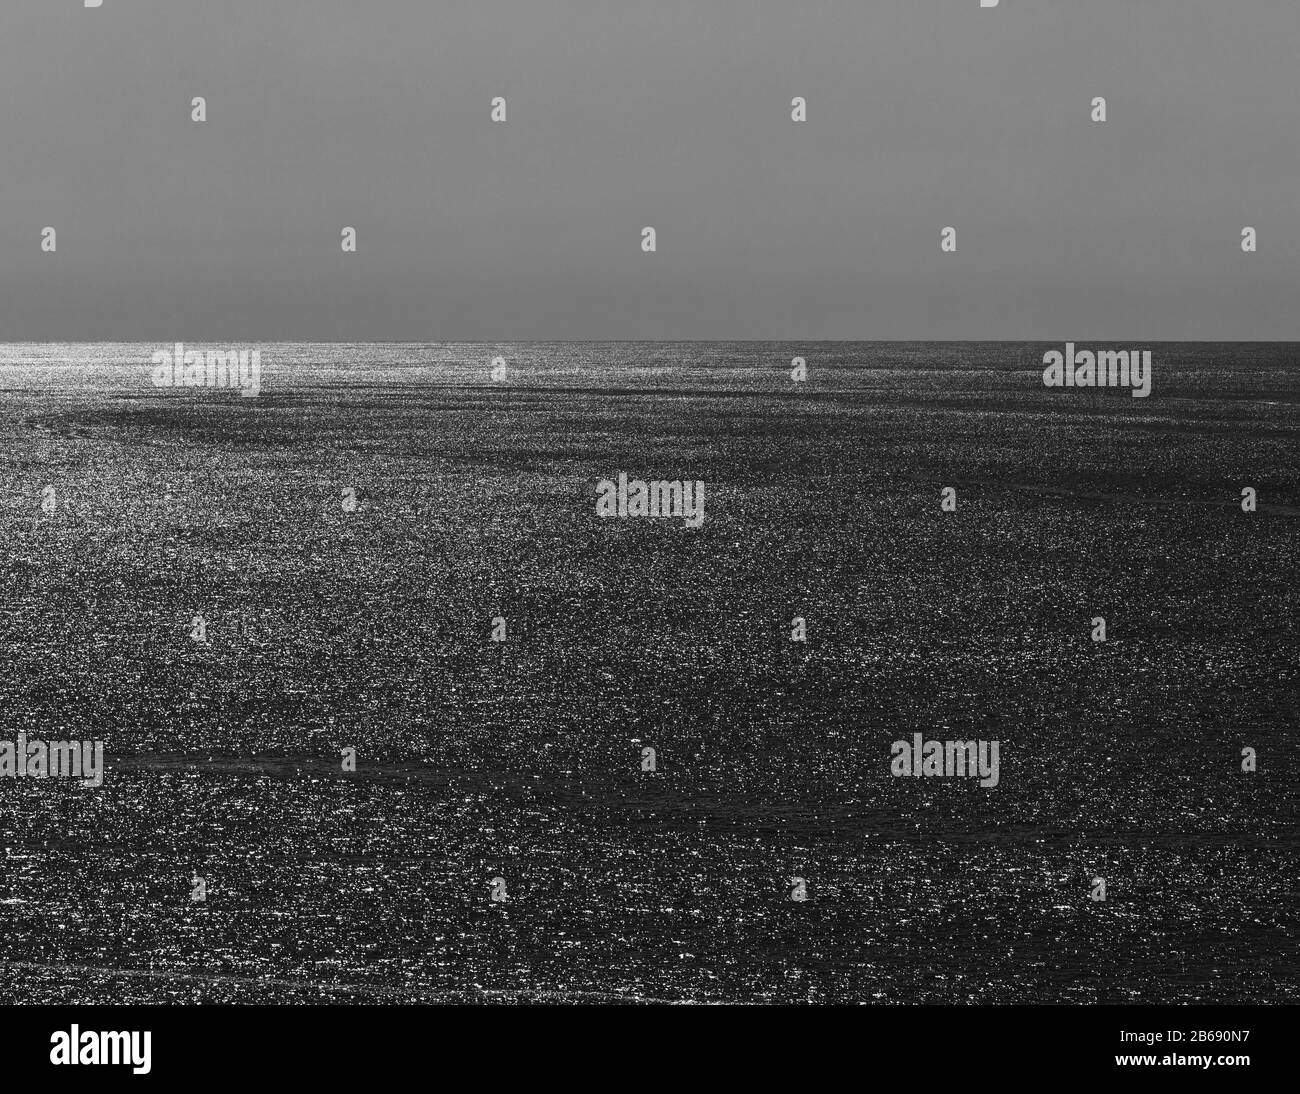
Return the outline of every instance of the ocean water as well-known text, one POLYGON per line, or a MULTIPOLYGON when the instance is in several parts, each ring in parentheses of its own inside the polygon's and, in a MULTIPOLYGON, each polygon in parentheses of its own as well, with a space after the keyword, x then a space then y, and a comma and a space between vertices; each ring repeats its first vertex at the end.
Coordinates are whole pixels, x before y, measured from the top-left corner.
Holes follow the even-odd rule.
POLYGON ((152 386, 151 345, 0 345, 1 738, 106 739, 110 768, 99 790, 53 779, 0 779, 0 1002, 225 1001, 1238 1002, 1295 1000, 1300 603, 1300 346, 1155 344, 1153 394, 1044 389, 1040 343, 809 343, 263 344, 261 395, 152 386), (706 482, 705 522, 597 518, 594 483, 618 475, 706 482), (890 744, 913 736, 1000 741, 1000 781, 893 777, 890 744), (1241 487, 1258 490, 1258 512, 1241 512, 1241 487), (942 487, 957 489, 958 512, 940 512, 942 487), (808 382, 789 380, 792 357, 807 359, 808 382), (793 617, 807 620, 807 643, 790 642, 793 617), (357 749, 357 772, 341 771, 341 749, 357 749), (1107 642, 1090 640, 1093 617, 1107 619, 1107 642), (506 383, 488 378, 494 357, 507 360, 506 383), (1258 771, 1241 771, 1242 748, 1257 750, 1258 771), (491 642, 493 618, 507 619, 507 641, 491 642), (1088 899, 1095 877, 1106 878, 1106 902, 1088 899), (656 749, 657 771, 641 771, 642 748, 656 749), (207 900, 191 901, 193 876, 206 879, 207 900))

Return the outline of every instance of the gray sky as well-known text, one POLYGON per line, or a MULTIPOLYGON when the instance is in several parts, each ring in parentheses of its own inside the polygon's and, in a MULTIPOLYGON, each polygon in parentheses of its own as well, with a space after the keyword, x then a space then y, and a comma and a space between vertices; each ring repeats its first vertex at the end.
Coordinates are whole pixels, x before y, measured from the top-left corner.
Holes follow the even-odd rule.
POLYGON ((536 0, 109 0, 89 11, 77 0, 3 0, 0 28, 0 340, 136 339, 150 341, 637 339, 1300 339, 1300 13, 1295 0, 1006 0, 986 11, 974 0, 536 0), (1241 253, 1243 226, 1259 229, 1259 253, 1241 253), (508 98, 507 123, 490 121, 492 96, 508 98), (658 253, 640 251, 642 226, 657 228, 658 253), (342 227, 358 229, 358 253, 341 253, 342 227), (789 120, 794 95, 808 98, 808 122, 789 120), (1107 97, 1109 120, 1090 121, 1092 96, 1107 97), (940 229, 957 228, 957 253, 940 252, 940 229), (192 123, 190 100, 207 97, 208 122, 192 123), (57 228, 57 254, 39 250, 44 226, 57 228))

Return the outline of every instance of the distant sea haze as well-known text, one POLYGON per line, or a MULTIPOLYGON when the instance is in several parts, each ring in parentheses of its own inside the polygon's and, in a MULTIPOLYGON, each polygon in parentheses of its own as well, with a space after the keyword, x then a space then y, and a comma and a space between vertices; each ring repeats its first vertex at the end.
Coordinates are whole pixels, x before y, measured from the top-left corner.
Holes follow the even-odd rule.
MULTIPOLYGON (((753 389, 794 394, 801 390, 879 391, 883 396, 905 376, 919 382, 929 372, 940 389, 977 396, 1044 385, 1045 372, 1075 346, 1080 367, 1099 354, 1139 354, 1128 384, 1145 390, 1154 378, 1164 396, 1268 397, 1277 392, 1283 368, 1300 365, 1300 345, 1292 343, 1149 343, 1138 347, 1114 342, 533 342, 511 343, 208 343, 182 342, 183 352, 219 359, 221 354, 259 353, 267 396, 273 396, 277 380, 289 387, 314 380, 336 384, 342 393, 349 382, 400 385, 493 384, 502 388, 564 385, 579 381, 618 389, 665 388, 753 389), (796 388, 790 378, 794 360, 806 362, 806 388, 796 388), (504 361, 504 381, 492 381, 493 361, 504 361)), ((149 383, 163 355, 173 356, 176 343, 22 343, 0 343, 0 368, 11 368, 7 380, 20 383, 27 372, 33 386, 74 372, 88 380, 127 390, 149 383)), ((1102 376, 1120 362, 1109 356, 1102 363, 1102 376)))

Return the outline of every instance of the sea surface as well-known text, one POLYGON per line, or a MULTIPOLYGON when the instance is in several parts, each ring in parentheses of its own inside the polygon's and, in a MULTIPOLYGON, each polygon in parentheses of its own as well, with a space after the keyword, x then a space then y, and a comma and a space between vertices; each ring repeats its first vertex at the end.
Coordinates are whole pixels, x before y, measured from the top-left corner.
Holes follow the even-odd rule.
POLYGON ((260 345, 260 396, 151 384, 153 344, 0 344, 0 739, 105 739, 110 768, 98 790, 55 779, 0 778, 0 1002, 1271 1002, 1297 999, 1297 728, 1300 723, 1300 345, 1155 343, 1152 395, 1044 388, 1042 343, 618 343, 260 345), (617 475, 706 482, 705 521, 597 518, 594 483, 617 475), (891 743, 913 737, 1000 741, 1000 782, 891 776, 891 743), (941 512, 942 488, 956 488, 957 512, 941 512), (789 379, 794 356, 807 360, 807 382, 789 379), (1258 511, 1242 512, 1244 486, 1258 491, 1258 511), (794 617, 806 620, 807 643, 790 641, 794 617))

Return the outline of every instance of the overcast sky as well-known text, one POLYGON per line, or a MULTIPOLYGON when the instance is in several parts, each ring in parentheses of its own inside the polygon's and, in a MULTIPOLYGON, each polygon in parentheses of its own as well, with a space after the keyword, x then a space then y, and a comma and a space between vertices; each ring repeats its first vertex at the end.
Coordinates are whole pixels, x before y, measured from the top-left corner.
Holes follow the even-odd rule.
POLYGON ((1300 339, 1300 6, 1292 0, 1003 0, 995 10, 959 0, 117 0, 87 11, 78 0, 4 0, 0 12, 0 341, 110 339, 154 341, 636 339, 1300 339), (1259 253, 1242 254, 1241 229, 1258 228, 1259 253), (342 227, 357 228, 358 253, 340 251, 342 227), (807 97, 808 122, 790 121, 793 96, 807 97), (57 228, 57 253, 41 253, 41 228, 57 228), (641 228, 656 227, 658 253, 641 252, 641 228), (508 99, 506 124, 489 119, 494 95, 508 99), (1090 120, 1093 96, 1107 97, 1109 120, 1090 120), (208 121, 191 122, 192 97, 207 98, 208 121), (957 253, 940 251, 943 227, 957 228, 957 253))

